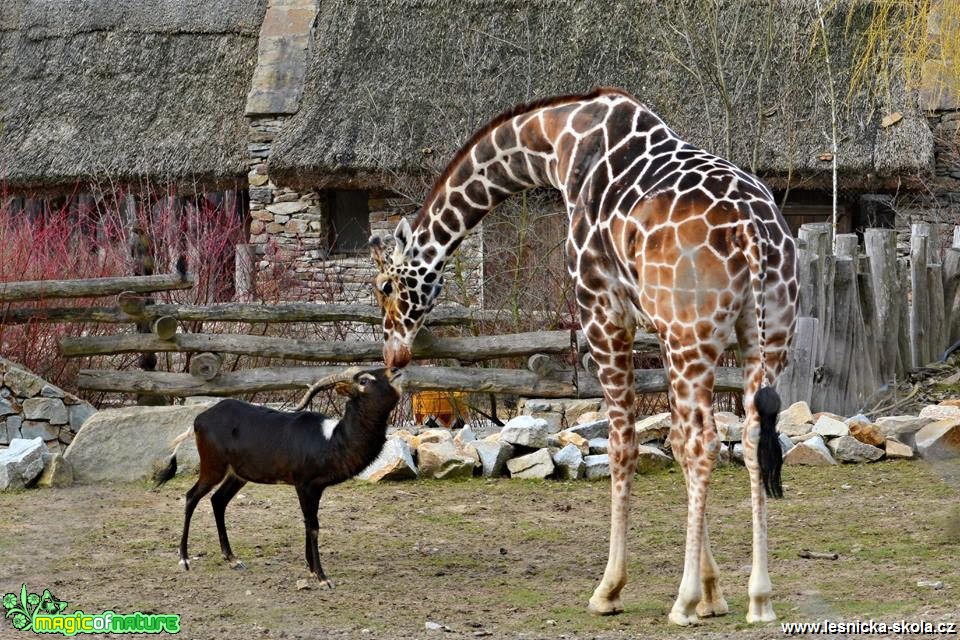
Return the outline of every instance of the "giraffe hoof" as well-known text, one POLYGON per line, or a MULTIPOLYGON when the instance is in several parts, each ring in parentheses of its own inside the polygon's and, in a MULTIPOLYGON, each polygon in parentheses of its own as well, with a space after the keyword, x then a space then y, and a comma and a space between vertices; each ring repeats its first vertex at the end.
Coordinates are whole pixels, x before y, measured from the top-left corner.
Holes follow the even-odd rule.
POLYGON ((687 626, 698 625, 700 621, 696 613, 695 612, 685 613, 680 609, 675 606, 671 611, 668 618, 671 623, 680 626, 687 626))
POLYGON ((729 611, 728 604, 724 598, 721 596, 709 601, 705 600, 701 600, 696 607, 696 614, 700 617, 713 617, 726 615, 729 611))
POLYGON ((751 595, 746 618, 747 623, 761 623, 775 621, 777 617, 773 609, 772 602, 769 595, 763 596, 752 596, 751 595))
POLYGON ((588 610, 591 614, 604 616, 609 615, 615 615, 623 612, 622 600, 618 597, 610 599, 601 597, 595 595, 589 599, 588 610))

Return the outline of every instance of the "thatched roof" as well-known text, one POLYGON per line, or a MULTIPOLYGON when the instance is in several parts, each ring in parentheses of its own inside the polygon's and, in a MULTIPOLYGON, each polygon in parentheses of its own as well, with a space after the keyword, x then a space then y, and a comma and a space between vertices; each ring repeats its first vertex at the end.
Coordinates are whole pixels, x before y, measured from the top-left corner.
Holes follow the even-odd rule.
POLYGON ((257 51, 257 39, 267 0, 163 0, 154 3, 135 0, 7 0, 0 5, 0 183, 16 190, 69 184, 90 179, 119 182, 148 179, 161 184, 174 181, 218 182, 244 175, 247 127, 243 112, 257 51))
MULTIPOLYGON (((277 140, 271 162, 271 177, 293 185, 373 187, 400 176, 433 174, 476 127, 510 105, 542 96, 586 90, 597 85, 621 86, 640 98, 684 136, 783 185, 788 176, 822 184, 829 179, 829 163, 818 158, 830 148, 831 112, 825 64, 817 42, 815 3, 810 0, 759 0, 724 3, 717 16, 710 13, 714 3, 683 0, 613 3, 602 0, 390 0, 375 1, 325 0, 321 5, 301 109, 277 140)), ((894 183, 928 173, 932 164, 932 135, 912 96, 896 85, 873 93, 891 98, 874 98, 861 91, 841 113, 839 157, 842 177, 860 183, 894 183), (886 130, 879 125, 882 116, 900 110, 904 119, 886 130)), ((858 42, 869 20, 870 3, 856 3, 850 16, 843 1, 827 27, 839 100, 844 100, 858 42)))

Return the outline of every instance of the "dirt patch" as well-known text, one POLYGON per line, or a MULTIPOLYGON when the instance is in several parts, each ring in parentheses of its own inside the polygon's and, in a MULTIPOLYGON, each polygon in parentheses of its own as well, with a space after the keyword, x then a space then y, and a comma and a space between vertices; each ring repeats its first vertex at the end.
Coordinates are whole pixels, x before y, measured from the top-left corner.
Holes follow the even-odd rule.
MULTIPOLYGON (((638 477, 635 482, 628 584, 624 592, 625 614, 602 619, 588 615, 585 606, 606 562, 609 483, 508 481, 423 481, 374 486, 354 481, 328 490, 320 506, 321 562, 338 589, 296 591, 296 581, 307 576, 303 555, 303 530, 295 493, 291 487, 247 485, 226 512, 233 549, 249 568, 233 571, 221 561, 209 500, 203 500, 193 520, 191 539, 192 571, 179 572, 176 554, 185 491, 193 480, 177 479, 156 492, 142 485, 36 490, 0 495, 0 592, 47 588, 70 605, 67 610, 180 613, 184 638, 380 638, 541 637, 548 638, 695 637, 784 637, 778 623, 755 628, 744 623, 750 556, 749 504, 745 470, 730 466, 715 473, 709 508, 711 535, 731 613, 681 633, 665 619, 680 580, 686 507, 680 475, 673 471, 638 477), (425 631, 427 620, 448 626, 451 632, 425 631)), ((770 505, 770 563, 780 621, 868 618, 893 622, 902 618, 949 619, 960 600, 958 492, 942 471, 919 462, 881 463, 823 469, 789 468, 785 472, 787 498, 770 505), (838 561, 803 560, 796 555, 802 548, 840 553, 838 561), (942 580, 944 589, 917 588, 917 580, 942 580)), ((0 638, 19 634, 0 621, 0 638)))

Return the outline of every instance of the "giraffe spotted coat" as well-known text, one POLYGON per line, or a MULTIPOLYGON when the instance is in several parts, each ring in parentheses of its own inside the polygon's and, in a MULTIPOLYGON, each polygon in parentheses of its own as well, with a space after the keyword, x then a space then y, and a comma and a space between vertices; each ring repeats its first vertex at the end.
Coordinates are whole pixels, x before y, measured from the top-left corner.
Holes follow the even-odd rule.
POLYGON ((605 615, 622 611, 620 594, 626 582, 626 540, 631 486, 637 459, 633 409, 635 400, 632 348, 637 324, 652 325, 660 339, 668 380, 672 422, 670 444, 684 474, 689 499, 683 576, 669 619, 680 626, 698 622, 698 617, 727 613, 708 539, 705 509, 708 484, 720 446, 711 410, 715 371, 726 344, 736 334, 744 361, 746 421, 744 455, 751 483, 753 565, 749 583, 748 622, 775 620, 767 566, 766 505, 758 451, 760 420, 754 398, 763 385, 772 385, 783 367, 795 324, 797 293, 795 244, 769 190, 760 180, 723 159, 684 141, 650 110, 621 89, 602 88, 585 95, 560 96, 517 107, 497 117, 473 135, 439 177, 411 226, 403 220, 395 232, 396 246, 391 254, 375 239, 370 249, 379 269, 374 291, 384 311, 384 357, 388 366, 405 366, 411 359, 411 343, 441 291, 443 267, 468 232, 494 207, 508 196, 536 186, 552 186, 562 194, 570 221, 566 253, 582 324, 609 407, 611 483, 611 536, 607 567, 589 602, 591 611, 605 615))

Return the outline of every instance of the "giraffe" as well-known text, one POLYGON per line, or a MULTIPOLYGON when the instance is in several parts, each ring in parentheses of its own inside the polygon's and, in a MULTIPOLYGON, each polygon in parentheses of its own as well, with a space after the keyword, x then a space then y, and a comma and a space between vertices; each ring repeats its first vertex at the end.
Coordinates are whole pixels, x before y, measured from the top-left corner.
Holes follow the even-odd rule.
POLYGON ((772 386, 784 365, 795 324, 797 295, 795 243, 768 189, 759 179, 723 159, 687 143, 636 98, 617 88, 598 88, 586 94, 557 96, 514 107, 481 127, 455 155, 429 192, 412 225, 402 219, 395 232, 393 252, 379 239, 371 238, 371 255, 378 268, 373 291, 383 310, 384 358, 388 366, 406 366, 412 358, 411 343, 441 292, 444 266, 467 233, 493 208, 509 196, 535 186, 551 186, 561 193, 570 219, 566 255, 581 321, 608 407, 611 501, 609 556, 603 576, 589 601, 589 610, 599 615, 622 612, 621 592, 626 582, 626 539, 631 487, 638 456, 633 410, 635 398, 632 350, 637 323, 653 325, 660 340, 667 375, 672 424, 668 441, 685 477, 688 500, 683 575, 668 620, 679 625, 696 624, 701 617, 728 613, 708 537, 705 508, 709 480, 720 446, 711 408, 717 362, 735 332, 741 350, 745 377, 744 456, 751 487, 753 565, 748 585, 748 623, 775 620, 767 562, 766 496, 779 497, 781 455, 774 422, 781 402, 772 386))

